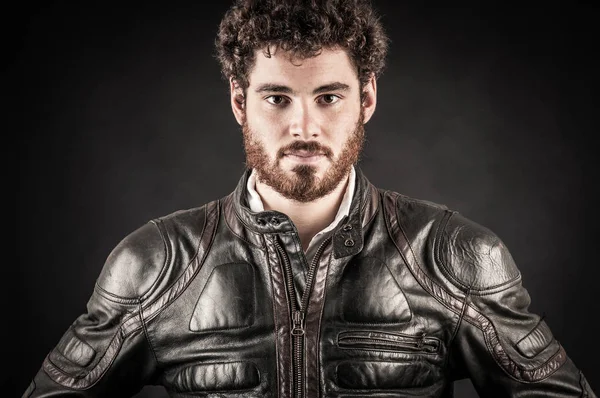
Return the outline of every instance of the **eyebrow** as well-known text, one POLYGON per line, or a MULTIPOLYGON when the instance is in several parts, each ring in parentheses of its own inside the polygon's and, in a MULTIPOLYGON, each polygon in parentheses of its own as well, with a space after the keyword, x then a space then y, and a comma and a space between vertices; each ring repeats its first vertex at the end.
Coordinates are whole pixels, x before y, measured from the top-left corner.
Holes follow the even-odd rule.
MULTIPOLYGON (((269 83, 258 86, 254 91, 258 93, 271 92, 275 92, 289 94, 293 94, 294 90, 284 85, 272 84, 269 83)), ((327 92, 334 91, 347 91, 351 88, 349 85, 339 82, 335 82, 329 84, 323 85, 312 91, 313 95, 320 94, 327 92)))
POLYGON ((339 82, 335 82, 333 83, 324 85, 319 87, 314 90, 313 89, 313 94, 319 94, 332 91, 348 91, 350 88, 350 86, 346 84, 339 82))

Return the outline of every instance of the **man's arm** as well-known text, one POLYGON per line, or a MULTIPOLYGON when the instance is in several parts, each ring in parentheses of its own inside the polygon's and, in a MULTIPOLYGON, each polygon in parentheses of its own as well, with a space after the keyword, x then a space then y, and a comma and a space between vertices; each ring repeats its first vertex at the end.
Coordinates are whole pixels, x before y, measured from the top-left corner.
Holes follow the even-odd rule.
POLYGON ((136 230, 117 245, 108 258, 98 279, 93 293, 87 305, 87 312, 79 317, 66 332, 57 345, 48 355, 23 397, 50 397, 59 396, 88 397, 131 397, 145 385, 152 382, 157 364, 151 345, 145 333, 145 325, 141 310, 145 299, 153 291, 154 285, 165 264, 165 244, 158 228, 154 223, 149 223, 136 230))
POLYGON ((556 397, 595 397, 585 378, 565 352, 562 346, 553 336, 545 320, 529 312, 530 298, 521 281, 521 276, 509 252, 500 239, 489 230, 454 213, 447 224, 438 242, 438 258, 440 266, 450 281, 462 290, 465 296, 461 318, 451 349, 450 363, 455 374, 469 377, 479 394, 486 397, 531 396, 556 397))

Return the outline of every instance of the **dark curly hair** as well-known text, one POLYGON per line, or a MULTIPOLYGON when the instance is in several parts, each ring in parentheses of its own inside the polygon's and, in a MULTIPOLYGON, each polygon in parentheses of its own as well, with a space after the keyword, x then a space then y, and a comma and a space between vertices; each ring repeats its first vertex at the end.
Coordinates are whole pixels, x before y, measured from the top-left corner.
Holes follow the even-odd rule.
POLYGON ((303 59, 318 55, 323 48, 339 47, 345 49, 357 70, 358 77, 362 86, 368 82, 372 73, 377 78, 382 72, 388 45, 388 39, 378 18, 368 0, 237 0, 225 15, 220 24, 216 41, 217 57, 221 65, 223 76, 228 80, 233 77, 245 92, 248 86, 248 74, 255 62, 255 50, 263 48, 266 56, 270 56, 269 48, 273 46, 292 53, 296 57, 303 59))

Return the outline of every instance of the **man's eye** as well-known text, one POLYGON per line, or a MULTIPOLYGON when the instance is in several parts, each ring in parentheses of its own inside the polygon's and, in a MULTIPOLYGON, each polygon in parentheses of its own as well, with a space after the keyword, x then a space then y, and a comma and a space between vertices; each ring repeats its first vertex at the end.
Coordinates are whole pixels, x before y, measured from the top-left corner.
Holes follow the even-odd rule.
POLYGON ((333 104, 340 100, 340 97, 336 95, 332 94, 325 94, 319 98, 319 102, 329 105, 333 104))
POLYGON ((285 102, 285 98, 283 96, 279 95, 272 95, 266 98, 266 99, 270 104, 277 105, 281 105, 285 102))

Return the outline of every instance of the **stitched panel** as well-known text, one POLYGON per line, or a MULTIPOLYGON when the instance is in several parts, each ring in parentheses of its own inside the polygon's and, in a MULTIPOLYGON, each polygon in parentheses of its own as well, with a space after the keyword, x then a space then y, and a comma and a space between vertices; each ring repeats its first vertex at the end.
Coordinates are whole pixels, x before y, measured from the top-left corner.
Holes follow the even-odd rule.
POLYGON ((72 328, 70 328, 63 336, 57 346, 56 349, 67 359, 80 367, 85 367, 92 361, 96 353, 88 344, 78 338, 74 333, 72 328))
POLYGON ((173 383, 178 392, 234 391, 254 388, 260 384, 260 378, 258 369, 255 364, 248 362, 233 362, 231 363, 220 363, 196 365, 188 367, 179 372, 175 377, 173 383))
POLYGON ((345 321, 352 323, 377 324, 396 324, 408 322, 411 318, 411 312, 406 297, 392 274, 386 265, 378 259, 373 257, 365 257, 351 262, 347 265, 342 278, 342 316, 345 321), (365 279, 365 275, 370 276, 365 279))
POLYGON ((542 320, 536 327, 516 344, 516 347, 521 354, 528 358, 533 358, 541 352, 550 344, 553 339, 553 336, 545 321, 542 320))
POLYGON ((198 332, 203 331, 228 329, 248 327, 254 323, 255 293, 254 283, 255 279, 253 267, 249 264, 238 264, 222 264, 214 268, 204 287, 196 305, 190 321, 190 330, 198 332))
POLYGON ((451 294, 445 289, 429 278, 420 265, 416 255, 415 255, 401 226, 396 213, 398 194, 390 191, 384 193, 384 209, 386 213, 386 220, 388 229, 393 240, 401 256, 422 288, 450 310, 456 314, 460 314, 462 310, 463 304, 461 300, 451 294))
POLYGON ((426 362, 416 361, 397 362, 361 361, 345 361, 338 364, 336 371, 336 383, 343 388, 359 390, 386 389, 397 389, 421 387, 429 386, 434 384, 442 378, 439 368, 430 365, 426 362))
POLYGON ((469 220, 454 212, 441 233, 445 236, 439 240, 437 258, 442 269, 452 282, 464 289, 469 289, 473 291, 490 291, 495 288, 508 287, 511 283, 520 279, 520 275, 509 252, 502 241, 488 229, 469 220))
POLYGON ((527 368, 520 365, 510 358, 501 343, 497 332, 494 327, 493 323, 484 315, 471 306, 467 306, 464 316, 465 320, 475 325, 482 330, 486 343, 489 348, 494 359, 507 374, 518 380, 532 382, 539 381, 549 376, 553 373, 566 361, 567 357, 564 349, 560 344, 556 353, 546 362, 536 367, 531 367, 527 368))
POLYGON ((164 307, 174 300, 185 290, 204 262, 204 260, 214 239, 220 215, 220 203, 216 202, 212 202, 207 205, 205 225, 197 252, 184 272, 174 284, 159 297, 151 303, 143 307, 143 317, 148 322, 154 318, 164 307))
MULTIPOLYGON (((51 360, 50 354, 43 363, 43 370, 55 381, 59 384, 67 386, 76 389, 81 389, 88 388, 98 380, 104 371, 114 359, 118 353, 123 343, 124 337, 121 328, 119 331, 112 339, 106 351, 98 363, 89 373, 80 375, 82 377, 73 377, 62 372, 51 360)), ((131 318, 130 321, 141 327, 141 323, 138 318, 131 318)))

